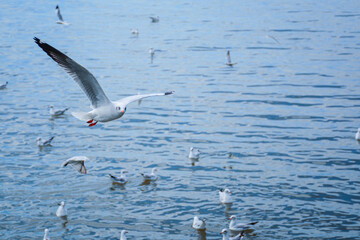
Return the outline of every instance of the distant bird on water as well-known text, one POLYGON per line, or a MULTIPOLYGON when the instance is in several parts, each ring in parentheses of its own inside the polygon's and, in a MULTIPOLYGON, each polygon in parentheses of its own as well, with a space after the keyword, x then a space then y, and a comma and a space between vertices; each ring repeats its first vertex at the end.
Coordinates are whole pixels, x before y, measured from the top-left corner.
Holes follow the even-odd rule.
POLYGON ((59 6, 57 4, 56 9, 56 13, 58 17, 59 21, 58 21, 55 23, 61 24, 68 25, 68 23, 64 21, 62 15, 61 15, 59 6))
POLYGON ((231 61, 230 52, 228 49, 227 53, 227 57, 226 55, 227 59, 226 65, 231 66, 235 65, 236 64, 238 63, 232 63, 231 61))
POLYGON ((233 202, 232 195, 231 197, 232 192, 228 189, 227 188, 225 189, 220 189, 219 192, 219 199, 221 203, 223 203, 228 204, 233 202))
POLYGON ((129 96, 113 102, 108 99, 100 85, 94 76, 86 69, 67 56, 51 46, 34 37, 35 43, 66 71, 81 88, 90 100, 93 110, 89 112, 73 112, 72 115, 77 118, 88 123, 90 127, 96 125, 97 122, 108 122, 122 117, 125 113, 127 105, 132 102, 145 98, 153 96, 161 96, 173 94, 173 91, 162 93, 157 93, 138 95, 129 96))
POLYGON ((193 223, 192 227, 195 229, 200 230, 205 230, 206 228, 206 219, 199 219, 198 216, 194 216, 193 223))
POLYGON ((157 168, 153 168, 151 172, 151 174, 142 174, 141 172, 142 177, 143 175, 144 180, 150 181, 154 181, 158 179, 158 176, 154 173, 158 171, 157 168))
POLYGON ((222 240, 239 240, 243 239, 244 233, 244 231, 243 231, 237 235, 233 237, 229 237, 229 234, 227 229, 223 229, 222 232, 219 233, 223 235, 222 240))
POLYGON ((237 216, 233 215, 229 218, 227 219, 231 220, 229 225, 229 229, 232 231, 242 231, 248 229, 252 226, 258 223, 259 222, 242 223, 238 223, 236 219, 236 217, 237 216))
POLYGON ((127 179, 125 175, 125 173, 128 173, 128 171, 122 170, 121 171, 120 177, 116 177, 110 174, 109 175, 111 179, 114 182, 112 183, 125 184, 127 183, 127 179))
POLYGON ((50 240, 49 234, 49 230, 47 229, 44 230, 44 235, 43 240, 50 240))
POLYGON ((7 87, 8 83, 6 80, 6 83, 1 85, 0 86, 0 90, 5 89, 7 87))
POLYGON ((188 158, 191 159, 198 160, 200 156, 200 151, 197 149, 195 149, 192 147, 191 146, 188 158))
POLYGON ((65 203, 63 200, 59 205, 59 206, 56 212, 56 216, 59 217, 63 217, 67 216, 67 211, 65 207, 65 203))
POLYGON ((360 128, 358 128, 358 130, 355 136, 355 139, 358 141, 360 141, 360 128))
POLYGON ((85 161, 86 161, 90 160, 85 156, 74 156, 74 157, 67 159, 62 165, 62 167, 65 167, 70 164, 72 167, 74 169, 80 173, 82 174, 86 174, 87 172, 85 165, 85 161))
POLYGON ((49 112, 52 117, 57 117, 63 115, 64 115, 64 113, 70 108, 60 109, 53 109, 55 108, 51 105, 47 108, 49 108, 49 112))
POLYGON ((150 17, 152 23, 156 23, 159 22, 159 16, 155 17, 150 17))
POLYGON ((46 140, 44 140, 40 137, 39 136, 36 140, 38 147, 42 147, 51 146, 51 142, 54 138, 54 137, 53 135, 50 139, 46 140))
POLYGON ((138 29, 132 29, 131 32, 133 35, 138 35, 139 33, 138 29))

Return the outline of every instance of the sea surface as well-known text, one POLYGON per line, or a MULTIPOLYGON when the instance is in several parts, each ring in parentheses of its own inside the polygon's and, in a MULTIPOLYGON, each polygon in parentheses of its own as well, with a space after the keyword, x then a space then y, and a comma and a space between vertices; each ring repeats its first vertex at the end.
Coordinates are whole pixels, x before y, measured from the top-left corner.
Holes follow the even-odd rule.
POLYGON ((241 1, 237 0, 221 1, 150 1, 146 0, 124 1, 10 1, 0 0, 0 84, 9 82, 7 88, 0 91, 0 239, 42 239, 45 227, 49 229, 51 239, 119 239, 121 229, 128 229, 128 239, 164 240, 205 239, 221 239, 220 231, 229 225, 228 217, 235 214, 241 222, 259 221, 245 237, 249 240, 299 239, 360 239, 360 146, 354 137, 360 122, 360 1, 241 1), (128 106, 126 114, 120 119, 91 127, 71 115, 70 111, 90 111, 89 101, 76 83, 34 43, 33 37, 37 37, 63 52, 92 72, 110 99, 115 100, 131 95, 175 90, 175 95, 149 98, 128 106), (88 156, 90 160, 85 163, 89 174, 81 175, 69 167, 62 169, 61 165, 66 159, 78 155, 88 156), (129 182, 123 187, 111 184, 108 174, 118 175, 123 168, 128 171, 129 182), (230 206, 219 204, 218 189, 226 187, 233 192, 234 203, 230 206), (207 230, 201 234, 191 228, 192 219, 196 214, 207 219, 207 230), (158 168, 159 179, 155 183, 143 184, 141 173, 149 173, 153 167, 158 168), (48 105, 60 108, 71 107, 64 117, 50 119, 48 105), (57 204, 64 200, 68 211, 67 222, 55 216, 57 204), (55 135, 52 147, 39 149, 34 140, 38 137, 47 138, 55 135), (187 157, 191 146, 201 150, 200 161, 190 161, 187 157), (67 26, 58 24, 54 8, 58 3, 67 26), (233 67, 225 66, 227 49, 231 52, 233 67), (150 16, 160 16, 159 23, 151 23, 150 16), (154 59, 150 59, 149 48, 155 48, 154 59), (131 34, 131 29, 138 29, 139 36, 131 34))

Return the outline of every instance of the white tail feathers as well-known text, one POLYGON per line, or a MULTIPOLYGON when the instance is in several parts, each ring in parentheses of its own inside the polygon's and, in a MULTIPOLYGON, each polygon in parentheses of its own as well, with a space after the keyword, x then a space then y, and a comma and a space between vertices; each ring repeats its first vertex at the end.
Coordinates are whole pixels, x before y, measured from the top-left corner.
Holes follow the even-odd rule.
POLYGON ((82 121, 87 121, 92 119, 91 114, 88 112, 72 112, 71 114, 76 118, 82 121))

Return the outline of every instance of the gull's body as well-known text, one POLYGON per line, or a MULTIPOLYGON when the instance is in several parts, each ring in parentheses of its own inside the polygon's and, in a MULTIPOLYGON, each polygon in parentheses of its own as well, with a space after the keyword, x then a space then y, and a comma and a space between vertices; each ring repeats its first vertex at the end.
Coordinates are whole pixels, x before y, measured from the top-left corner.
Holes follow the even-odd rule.
POLYGON ((5 89, 7 87, 8 83, 6 80, 6 83, 1 85, 0 86, 0 90, 5 89))
POLYGON ((360 141, 360 128, 359 128, 355 136, 355 139, 359 141, 360 141))
POLYGON ((227 60, 226 65, 231 66, 235 65, 237 63, 232 63, 231 61, 230 52, 228 49, 227 54, 227 60))
POLYGON ((43 240, 50 240, 49 234, 49 230, 47 229, 44 230, 44 235, 43 240))
POLYGON ((228 189, 227 188, 225 189, 220 189, 219 192, 219 199, 221 203, 223 203, 228 204, 233 202, 232 195, 231 197, 232 192, 228 189))
POLYGON ((86 161, 90 160, 85 156, 74 156, 74 157, 67 159, 62 165, 62 167, 66 167, 69 164, 77 171, 82 174, 86 174, 87 172, 85 165, 85 161, 86 161))
POLYGON ((244 231, 243 231, 237 235, 233 237, 229 237, 229 234, 227 229, 223 229, 221 233, 219 233, 223 235, 222 240, 239 240, 243 239, 244 233, 244 231))
POLYGON ((131 32, 133 35, 138 35, 139 33, 138 29, 132 29, 131 32))
POLYGON ((149 51, 150 56, 153 57, 154 53, 155 55, 155 50, 152 48, 150 48, 149 51))
POLYGON ((248 229, 252 226, 258 223, 259 222, 242 223, 238 223, 236 219, 236 217, 237 216, 233 215, 229 218, 227 219, 231 220, 229 224, 229 229, 232 231, 242 231, 248 229))
POLYGON ((52 117, 57 117, 63 115, 64 115, 64 113, 70 108, 60 109, 54 109, 54 108, 51 104, 49 107, 49 112, 52 117))
POLYGON ((56 13, 58 17, 59 20, 55 22, 57 23, 60 24, 68 25, 68 23, 64 21, 62 15, 61 15, 59 6, 57 4, 56 9, 56 13))
POLYGON ((191 146, 188 158, 190 159, 194 159, 195 160, 199 159, 200 155, 200 151, 197 149, 195 149, 192 147, 191 146))
POLYGON ((122 230, 121 233, 120 240, 127 240, 126 233, 129 233, 125 230, 122 230))
POLYGON ((116 177, 110 174, 109 175, 111 179, 114 182, 112 183, 125 184, 127 183, 127 179, 125 175, 125 173, 128 173, 128 171, 122 170, 121 171, 120 177, 116 177))
POLYGON ((67 216, 67 210, 66 210, 64 201, 62 201, 59 205, 59 206, 56 212, 56 216, 59 217, 63 217, 67 216))
POLYGON ((49 139, 47 140, 44 140, 40 137, 39 136, 36 140, 38 147, 42 147, 51 146, 51 142, 54 138, 54 136, 49 139))
POLYGON ((154 181, 158 179, 158 176, 154 173, 158 171, 157 168, 153 168, 150 174, 141 174, 144 178, 144 180, 150 181, 154 181))
POLYGON ((195 229, 200 230, 205 230, 206 228, 206 219, 201 219, 201 220, 197 217, 199 216, 194 216, 193 223, 192 227, 195 229))
POLYGON ((155 23, 159 22, 159 16, 155 17, 150 17, 151 21, 151 22, 155 23))
POLYGON ((123 98, 117 101, 112 101, 108 99, 100 85, 94 76, 86 69, 56 49, 49 45, 40 41, 38 38, 34 38, 35 42, 44 51, 67 72, 86 94, 91 103, 92 111, 86 112, 75 112, 71 114, 82 121, 86 121, 90 126, 94 126, 98 122, 108 122, 119 118, 123 116, 129 103, 145 98, 153 96, 158 96, 169 95, 173 93, 173 91, 162 93, 145 94, 141 95, 135 95, 123 98))

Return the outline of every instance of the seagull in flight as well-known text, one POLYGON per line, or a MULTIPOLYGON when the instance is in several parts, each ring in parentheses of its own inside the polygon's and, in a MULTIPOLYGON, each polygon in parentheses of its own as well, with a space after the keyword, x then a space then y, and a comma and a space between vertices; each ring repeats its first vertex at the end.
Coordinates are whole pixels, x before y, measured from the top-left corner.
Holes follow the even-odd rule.
POLYGON ((227 60, 226 65, 231 66, 231 67, 236 64, 238 63, 232 63, 231 60, 230 56, 230 52, 228 49, 227 54, 227 60))
POLYGON ((35 37, 34 39, 36 44, 44 51, 67 72, 86 94, 91 103, 91 108, 94 110, 87 112, 73 112, 72 115, 80 120, 85 121, 89 124, 89 127, 96 125, 99 122, 108 122, 120 118, 125 114, 127 105, 132 102, 145 98, 153 96, 158 96, 171 95, 175 91, 171 91, 163 93, 155 93, 129 96, 116 101, 111 101, 105 94, 105 93, 96 79, 89 71, 61 52, 46 43, 35 37))
POLYGON ((61 15, 59 6, 57 4, 56 9, 56 13, 59 19, 60 20, 55 23, 61 24, 68 25, 68 23, 64 21, 62 15, 61 15))
POLYGON ((77 171, 82 174, 86 174, 87 172, 84 162, 90 160, 85 156, 75 156, 71 158, 66 160, 62 165, 62 167, 66 167, 69 164, 77 171))

